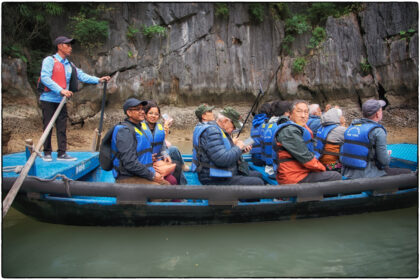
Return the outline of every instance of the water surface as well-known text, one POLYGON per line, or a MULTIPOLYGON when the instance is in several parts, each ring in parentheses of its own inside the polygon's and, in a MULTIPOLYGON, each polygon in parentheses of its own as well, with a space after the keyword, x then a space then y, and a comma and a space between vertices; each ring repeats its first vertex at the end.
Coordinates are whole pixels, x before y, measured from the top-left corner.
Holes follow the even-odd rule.
POLYGON ((2 242, 2 277, 9 277, 382 277, 418 277, 418 222, 417 207, 399 210, 335 217, 288 221, 241 224, 151 227, 89 227, 57 225, 39 222, 12 209, 3 221, 2 242))

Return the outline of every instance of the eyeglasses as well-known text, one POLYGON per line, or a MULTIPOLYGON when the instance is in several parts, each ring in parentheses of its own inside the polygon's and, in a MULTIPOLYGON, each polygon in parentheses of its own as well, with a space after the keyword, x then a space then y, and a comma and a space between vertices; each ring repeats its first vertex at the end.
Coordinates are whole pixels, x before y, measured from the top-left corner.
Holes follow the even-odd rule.
POLYGON ((127 109, 130 111, 143 111, 145 110, 141 107, 139 108, 133 108, 127 109))

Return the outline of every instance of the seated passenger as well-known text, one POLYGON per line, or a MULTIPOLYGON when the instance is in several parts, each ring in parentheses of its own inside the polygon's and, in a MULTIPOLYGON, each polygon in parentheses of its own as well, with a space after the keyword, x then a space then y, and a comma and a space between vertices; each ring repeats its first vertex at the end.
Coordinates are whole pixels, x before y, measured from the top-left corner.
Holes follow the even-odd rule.
POLYGON ((340 147, 344 142, 344 133, 346 129, 345 124, 345 119, 343 115, 341 109, 333 108, 326 112, 321 116, 321 126, 318 130, 316 137, 317 141, 315 149, 321 155, 319 159, 321 163, 325 165, 327 170, 341 172, 341 164, 339 160, 340 147))
POLYGON ((233 108, 227 107, 221 111, 216 120, 205 123, 199 123, 194 130, 193 139, 193 162, 190 170, 197 172, 200 182, 204 185, 263 185, 262 175, 258 172, 249 170, 242 159, 242 153, 250 152, 251 146, 245 146, 241 140, 231 138, 231 134, 235 128, 240 130, 239 115, 233 108))
MULTIPOLYGON (((145 125, 149 129, 145 129, 147 135, 151 141, 152 152, 153 162, 161 160, 164 160, 165 162, 172 163, 165 141, 166 133, 163 125, 158 122, 161 116, 160 109, 156 103, 150 100, 145 107, 145 113, 146 115, 145 120, 142 124, 143 128, 145 125)), ((171 173, 163 178, 172 184, 170 185, 175 185, 178 183, 175 177, 171 173)))
POLYGON ((195 111, 195 114, 199 122, 199 123, 203 123, 211 121, 214 121, 214 115, 212 111, 214 108, 214 106, 210 106, 204 103, 205 104, 201 104, 195 111))
POLYGON ((273 144, 274 134, 277 128, 277 124, 280 118, 285 116, 287 117, 291 114, 289 113, 290 101, 279 101, 272 102, 271 108, 272 112, 272 116, 269 121, 266 125, 263 134, 264 157, 265 161, 265 171, 269 176, 270 178, 275 179, 276 176, 277 164, 274 162, 276 157, 274 152, 272 142, 273 144))
POLYGON ((340 160, 343 166, 342 171, 343 176, 353 179, 360 178, 378 177, 382 176, 403 174, 412 172, 408 169, 400 168, 389 168, 391 151, 387 151, 387 134, 385 128, 379 123, 382 119, 382 108, 387 104, 382 100, 377 100, 371 99, 362 104, 362 110, 363 118, 354 120, 345 132, 344 137, 344 143, 341 149, 341 153, 340 160))
POLYGON ((251 160, 254 165, 259 166, 265 166, 265 160, 263 160, 262 154, 264 150, 263 145, 263 129, 262 127, 268 120, 271 116, 271 107, 270 103, 264 103, 259 110, 258 114, 254 116, 251 128, 250 135, 254 141, 254 143, 250 152, 251 154, 251 160))
POLYGON ((325 167, 315 156, 312 143, 312 138, 309 130, 304 127, 308 120, 309 114, 308 104, 302 100, 297 100, 292 103, 290 109, 290 120, 279 124, 275 132, 275 138, 273 142, 273 146, 277 153, 278 166, 276 178, 279 184, 289 184, 341 180, 341 175, 335 171, 326 171, 325 167))
POLYGON ((159 173, 155 172, 152 163, 151 143, 145 133, 144 128, 140 125, 145 116, 143 107, 148 103, 145 101, 141 101, 134 98, 129 98, 123 105, 124 112, 127 116, 126 120, 115 126, 112 137, 111 145, 112 149, 116 156, 113 162, 113 167, 112 172, 117 183, 147 184, 170 185, 159 173))
POLYGON ((320 108, 319 104, 313 104, 309 105, 309 119, 306 124, 310 129, 312 132, 314 137, 316 136, 317 132, 321 125, 321 120, 320 118, 322 114, 321 108, 320 108))

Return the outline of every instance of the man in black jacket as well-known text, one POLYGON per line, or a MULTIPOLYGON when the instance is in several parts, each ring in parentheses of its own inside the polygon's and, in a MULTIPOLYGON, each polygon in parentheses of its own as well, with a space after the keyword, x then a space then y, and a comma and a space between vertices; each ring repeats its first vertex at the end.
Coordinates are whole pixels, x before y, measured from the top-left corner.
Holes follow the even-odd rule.
POLYGON ((147 105, 147 101, 141 101, 134 98, 129 98, 123 105, 124 112, 127 116, 124 122, 114 128, 112 140, 112 147, 115 148, 118 155, 114 160, 113 174, 116 179, 116 182, 121 183, 154 184, 169 184, 160 174, 153 169, 152 162, 151 144, 144 131, 148 126, 142 125, 145 115, 143 106, 147 105), (132 125, 131 129, 127 126, 132 125))

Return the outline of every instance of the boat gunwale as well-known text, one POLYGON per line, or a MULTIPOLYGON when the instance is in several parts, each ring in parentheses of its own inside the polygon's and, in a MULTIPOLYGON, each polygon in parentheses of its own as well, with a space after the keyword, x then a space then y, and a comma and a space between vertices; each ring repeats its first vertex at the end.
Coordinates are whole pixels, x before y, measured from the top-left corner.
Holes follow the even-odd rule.
MULTIPOLYGON (((92 182, 58 180, 46 182, 35 177, 27 177, 22 186, 20 192, 30 194, 44 194, 64 196, 117 197, 117 204, 146 204, 149 199, 199 199, 208 200, 210 205, 237 205, 240 199, 266 199, 296 197, 296 202, 315 201, 320 201, 326 196, 341 194, 345 195, 370 191, 374 194, 395 193, 400 189, 409 188, 418 188, 418 173, 398 175, 375 178, 363 178, 359 179, 313 183, 309 183, 282 185, 270 185, 258 186, 246 185, 242 186, 234 185, 181 185, 167 186, 163 185, 125 184, 102 182, 98 183, 92 182)), ((2 189, 4 193, 9 190, 15 178, 3 178, 2 189)))

